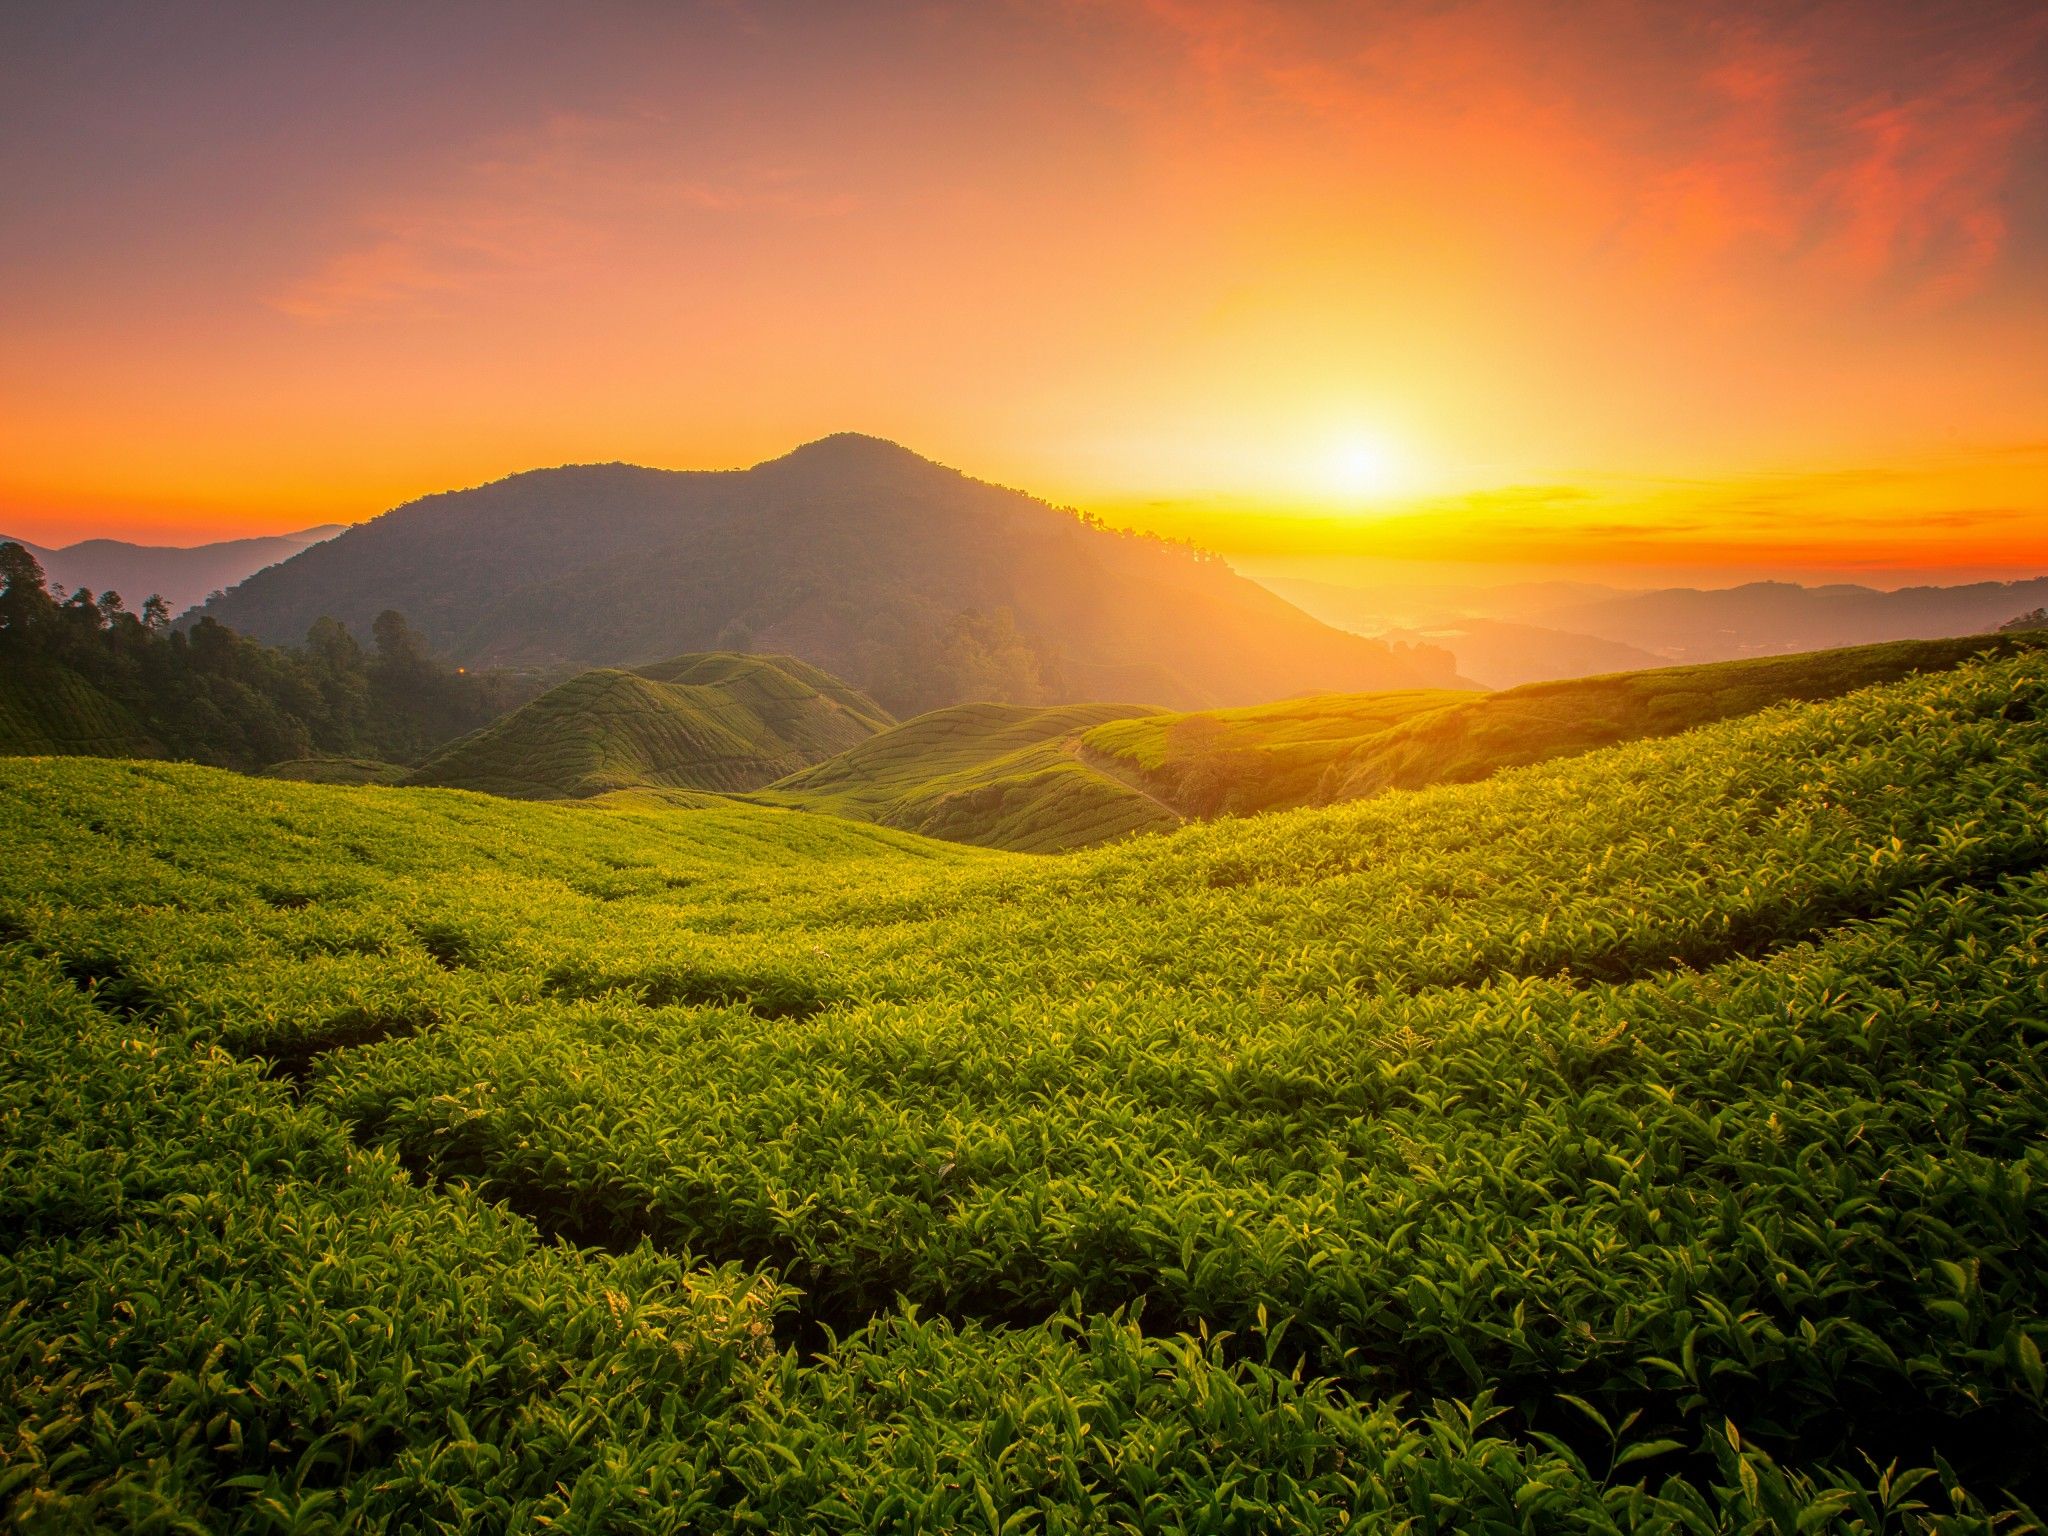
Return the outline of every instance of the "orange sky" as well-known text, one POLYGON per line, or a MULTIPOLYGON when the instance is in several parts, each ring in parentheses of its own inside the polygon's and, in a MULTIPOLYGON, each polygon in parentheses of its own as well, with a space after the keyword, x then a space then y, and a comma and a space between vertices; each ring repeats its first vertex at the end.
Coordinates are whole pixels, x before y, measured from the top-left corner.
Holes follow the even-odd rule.
POLYGON ((2025 2, 1672 5, 1601 0, 1424 0, 1288 5, 1235 0, 1012 0, 1012 4, 502 4, 7 7, 0 29, 0 530, 51 544, 102 533, 176 543, 365 517, 408 497, 547 463, 615 459, 678 467, 744 465, 835 429, 873 431, 978 474, 1261 560, 1333 556, 1677 572, 1908 575, 2048 572, 2048 6, 2025 2))

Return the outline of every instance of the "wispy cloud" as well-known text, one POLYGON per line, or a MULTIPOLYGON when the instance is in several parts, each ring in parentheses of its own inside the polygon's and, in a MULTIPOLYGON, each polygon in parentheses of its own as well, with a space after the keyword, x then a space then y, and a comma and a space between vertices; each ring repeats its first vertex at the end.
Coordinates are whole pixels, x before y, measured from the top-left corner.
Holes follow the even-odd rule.
POLYGON ((1738 2, 1681 14, 1649 0, 1596 0, 1566 9, 1532 0, 1401 0, 1350 9, 1274 0, 1065 0, 1066 14, 1146 25, 1180 60, 1189 106, 1233 114, 1233 134, 1285 107, 1317 123, 1315 154, 1412 144, 1466 186, 1501 171, 1494 194, 1542 201, 1547 229, 1679 281, 1761 257, 1846 294, 1888 286, 1918 301, 1941 303, 1975 292, 2008 249, 2010 196, 2041 133, 2048 86, 2048 7, 1994 0, 1963 6, 1891 0, 1795 6, 1738 2))
POLYGON ((484 147, 437 187, 401 191, 363 210, 356 237, 266 297, 269 306, 304 322, 326 324, 370 314, 426 309, 509 282, 587 268, 629 230, 652 226, 672 230, 692 217, 805 219, 838 216, 854 208, 851 196, 813 192, 801 173, 781 166, 750 166, 701 176, 684 169, 694 158, 662 119, 645 115, 603 118, 557 113, 525 133, 484 147))

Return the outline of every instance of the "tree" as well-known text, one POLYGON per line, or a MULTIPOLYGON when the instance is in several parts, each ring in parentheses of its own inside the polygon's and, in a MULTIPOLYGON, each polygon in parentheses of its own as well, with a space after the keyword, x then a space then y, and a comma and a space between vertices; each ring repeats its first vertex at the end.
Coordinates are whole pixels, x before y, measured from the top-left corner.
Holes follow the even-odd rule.
POLYGON ((44 571, 32 554, 19 543, 0 543, 0 632, 18 643, 27 643, 49 631, 57 616, 57 605, 47 589, 44 571))
POLYGON ((372 637, 380 660, 397 669, 414 672, 431 670, 431 658, 424 638, 413 630, 401 613, 393 609, 386 609, 377 616, 372 625, 372 637))

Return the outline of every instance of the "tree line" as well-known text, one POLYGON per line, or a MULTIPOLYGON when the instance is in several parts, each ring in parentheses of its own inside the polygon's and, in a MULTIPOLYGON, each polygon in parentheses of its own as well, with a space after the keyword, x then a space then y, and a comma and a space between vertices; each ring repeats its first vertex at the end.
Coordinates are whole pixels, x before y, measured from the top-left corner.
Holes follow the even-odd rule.
POLYGON ((70 673, 128 712, 164 756, 246 771, 313 754, 412 762, 447 740, 480 726, 538 691, 535 681, 498 672, 471 673, 438 660, 401 614, 388 609, 374 621, 368 649, 334 618, 318 619, 299 648, 266 646, 203 616, 188 626, 173 627, 167 605, 154 594, 132 612, 118 593, 52 588, 36 559, 19 543, 0 543, 0 661, 21 686, 70 673))

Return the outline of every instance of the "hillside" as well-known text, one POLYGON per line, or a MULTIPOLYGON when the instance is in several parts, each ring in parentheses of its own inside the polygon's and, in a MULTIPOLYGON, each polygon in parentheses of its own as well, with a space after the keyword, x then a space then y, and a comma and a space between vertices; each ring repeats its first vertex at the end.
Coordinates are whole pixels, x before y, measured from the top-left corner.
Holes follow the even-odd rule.
POLYGON ((322 614, 359 628, 385 607, 401 608, 438 649, 467 664, 634 666, 671 653, 723 649, 789 652, 852 682, 900 714, 984 698, 1036 704, 1076 698, 1142 697, 1185 708, 1244 703, 1300 692, 1455 685, 1452 658, 1437 649, 1392 647, 1324 626, 1219 561, 1184 547, 1111 531, 1015 491, 980 482, 880 440, 846 433, 739 472, 677 472, 614 464, 540 470, 407 504, 252 577, 204 611, 259 638, 296 639, 322 614))
POLYGON ((1055 852, 1178 825, 1182 818, 1143 787, 1083 759, 1076 750, 1081 733, 1105 723, 1154 713, 1145 707, 1092 704, 1037 708, 997 704, 970 704, 934 711, 885 731, 822 763, 779 781, 752 799, 884 824, 948 840, 1025 852, 1055 852))
POLYGON ((1139 780, 1185 814, 1245 813, 1481 779, 1495 772, 1638 739, 1666 736, 1789 701, 1819 701, 1914 673, 1947 670, 1980 653, 2007 655, 2043 644, 2040 634, 1920 641, 1540 683, 1488 694, 1430 693, 1300 699, 1237 710, 1156 715, 1099 725, 1080 739, 1086 759, 1139 780))
POLYGON ((2047 1502, 2048 1108, 2039 1000, 2048 984, 2048 679, 2031 653, 1416 794, 1185 829, 1055 861, 999 856, 840 819, 749 808, 605 811, 88 760, 0 760, 0 978, 11 1028, 0 1061, 0 1313, 15 1377, 0 1402, 7 1518, 50 1529, 1064 1530, 2015 1533, 2047 1502))
POLYGON ((532 695, 534 679, 462 671, 430 656, 399 613, 383 612, 372 626, 372 651, 331 620, 317 622, 298 647, 266 647, 204 617, 184 629, 169 628, 161 603, 131 610, 114 593, 53 595, 38 561, 19 543, 0 542, 0 753, 167 757, 254 772, 273 764, 316 757, 408 762, 532 695))
POLYGON ((137 716, 71 668, 46 659, 8 655, 0 673, 0 756, 57 754, 128 757, 159 757, 164 751, 137 716))
POLYGON ((263 777, 329 785, 396 784, 406 782, 412 771, 403 766, 370 759, 326 755, 287 760, 269 765, 261 771, 263 777))
POLYGON ((149 595, 160 595, 173 615, 204 601, 214 591, 234 586, 257 571, 284 560, 343 531, 337 523, 284 534, 213 542, 194 546, 153 546, 100 537, 52 549, 19 541, 37 559, 52 582, 69 589, 86 588, 98 594, 112 589, 137 610, 149 595))
POLYGON ((730 791, 754 788, 864 740, 889 723, 888 716, 865 696, 796 658, 712 653, 679 657, 635 672, 601 669, 585 672, 437 753, 409 778, 416 785, 461 788, 520 798, 585 798, 625 789, 660 788, 730 791))

